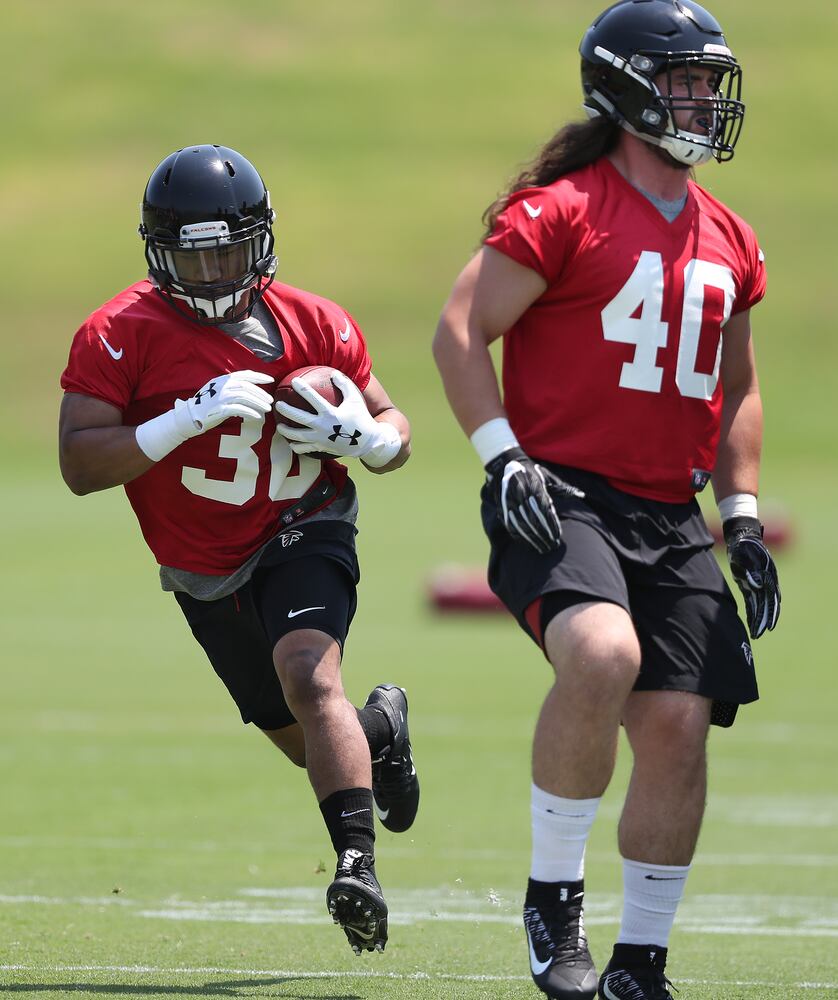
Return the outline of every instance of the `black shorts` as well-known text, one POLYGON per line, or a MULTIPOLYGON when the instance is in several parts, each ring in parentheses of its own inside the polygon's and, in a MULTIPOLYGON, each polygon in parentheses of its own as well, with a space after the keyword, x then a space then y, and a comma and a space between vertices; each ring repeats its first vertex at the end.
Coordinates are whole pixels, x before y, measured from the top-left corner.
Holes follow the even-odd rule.
POLYGON ((564 537, 559 551, 543 554, 509 536, 485 487, 482 494, 482 523, 491 543, 488 583, 529 635, 541 646, 544 629, 552 616, 572 605, 593 600, 607 601, 623 607, 632 617, 643 657, 634 690, 675 690, 692 692, 713 699, 712 721, 718 725, 732 725, 738 705, 756 701, 758 694, 751 647, 734 599, 712 551, 713 541, 696 501, 674 504, 642 499, 611 487, 598 475, 547 463, 542 463, 587 494, 585 500, 565 499, 556 503, 564 537))
POLYGON ((281 729, 296 722, 287 704, 273 664, 273 647, 282 636, 297 629, 317 629, 333 637, 342 648, 356 608, 356 586, 359 576, 352 524, 336 521, 318 521, 285 530, 267 547, 249 582, 228 597, 213 601, 199 601, 180 591, 174 594, 195 636, 238 707, 244 724, 251 722, 263 730, 281 729))

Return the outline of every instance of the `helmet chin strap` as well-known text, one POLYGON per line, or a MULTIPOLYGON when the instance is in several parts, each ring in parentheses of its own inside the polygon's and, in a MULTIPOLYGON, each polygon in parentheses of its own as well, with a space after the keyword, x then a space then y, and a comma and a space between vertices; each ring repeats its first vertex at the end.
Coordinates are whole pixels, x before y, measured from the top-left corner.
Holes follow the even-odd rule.
POLYGON ((706 137, 696 133, 680 132, 677 136, 667 135, 658 137, 637 130, 624 120, 620 124, 623 129, 645 142, 662 148, 680 163, 691 166, 699 166, 709 161, 713 156, 713 151, 711 147, 705 144, 706 137))
POLYGON ((171 293, 174 297, 178 298, 201 311, 210 317, 217 316, 221 318, 230 310, 238 304, 245 293, 250 291, 252 286, 228 295, 221 296, 216 299, 205 299, 189 296, 175 292, 171 293))

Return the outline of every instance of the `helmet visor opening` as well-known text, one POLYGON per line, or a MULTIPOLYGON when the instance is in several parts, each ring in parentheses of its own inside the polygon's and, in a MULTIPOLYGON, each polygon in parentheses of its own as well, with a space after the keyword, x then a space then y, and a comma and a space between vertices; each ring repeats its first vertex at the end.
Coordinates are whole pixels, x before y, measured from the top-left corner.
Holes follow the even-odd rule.
POLYGON ((206 245, 215 241, 195 240, 193 248, 172 250, 168 252, 170 272, 176 281, 185 285, 197 285, 235 282, 255 272, 255 264, 262 248, 262 238, 253 237, 241 242, 206 245))

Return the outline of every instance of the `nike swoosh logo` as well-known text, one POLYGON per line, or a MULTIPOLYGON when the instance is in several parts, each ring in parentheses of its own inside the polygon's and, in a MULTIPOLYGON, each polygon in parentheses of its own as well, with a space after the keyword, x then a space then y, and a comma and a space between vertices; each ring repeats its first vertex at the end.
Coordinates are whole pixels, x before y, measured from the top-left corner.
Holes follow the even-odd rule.
POLYGON ((539 206, 538 208, 534 208, 527 200, 523 200, 523 205, 527 213, 531 219, 537 219, 541 214, 543 210, 543 206, 539 206))
POLYGON ((114 350, 105 337, 101 334, 98 335, 100 339, 113 359, 117 361, 121 359, 123 355, 123 348, 121 348, 117 351, 114 350))
POLYGON ((291 619, 300 615, 304 613, 316 610, 325 610, 325 606, 318 606, 314 607, 310 607, 294 611, 289 609, 287 616, 290 620, 291 619))
POLYGON ((648 873, 645 877, 646 880, 665 881, 677 881, 684 880, 686 876, 674 877, 660 877, 649 874, 648 873))
POLYGON ((536 955, 528 931, 527 934, 531 969, 534 976, 542 975, 548 969, 552 962, 552 957, 548 957, 544 962, 539 961, 536 955))
POLYGON ((374 801, 375 811, 380 821, 384 822, 388 818, 390 810, 389 808, 385 810, 381 809, 374 801))
POLYGON ((342 818, 351 816, 359 814, 365 812, 370 811, 368 807, 365 807, 357 810, 349 811, 343 810, 341 814, 342 818))
POLYGON ((350 324, 348 318, 346 320, 346 326, 344 330, 339 331, 339 337, 343 342, 347 342, 350 338, 351 332, 350 324))

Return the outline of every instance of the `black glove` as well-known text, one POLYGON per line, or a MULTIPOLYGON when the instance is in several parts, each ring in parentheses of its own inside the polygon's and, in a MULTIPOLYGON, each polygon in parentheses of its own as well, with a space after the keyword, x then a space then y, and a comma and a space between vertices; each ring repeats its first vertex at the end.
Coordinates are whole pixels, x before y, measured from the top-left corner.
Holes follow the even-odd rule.
POLYGON ((781 598, 776 565, 763 541, 763 527, 757 519, 749 516, 732 517, 722 524, 732 575, 744 595, 749 632, 752 639, 758 639, 765 631, 774 629, 779 617, 781 598))
POLYGON ((561 541, 561 525, 551 496, 584 498, 585 493, 564 482, 549 470, 537 464, 518 446, 504 451, 485 466, 488 486, 507 530, 512 537, 526 542, 542 554, 559 548, 561 541))

